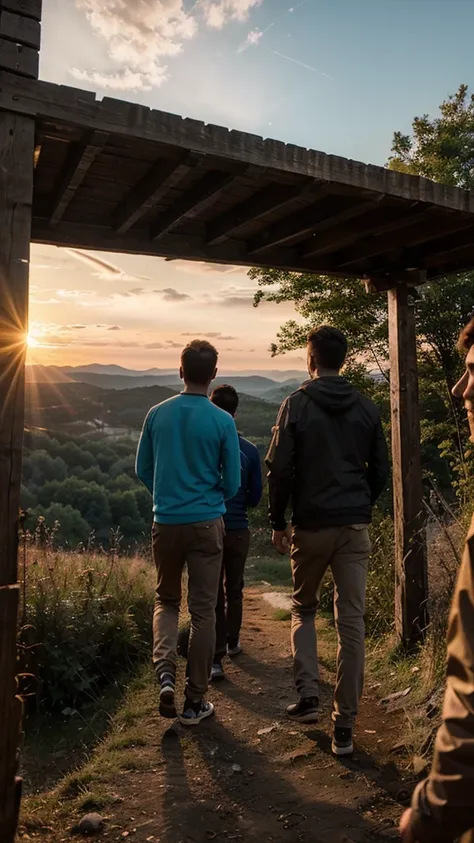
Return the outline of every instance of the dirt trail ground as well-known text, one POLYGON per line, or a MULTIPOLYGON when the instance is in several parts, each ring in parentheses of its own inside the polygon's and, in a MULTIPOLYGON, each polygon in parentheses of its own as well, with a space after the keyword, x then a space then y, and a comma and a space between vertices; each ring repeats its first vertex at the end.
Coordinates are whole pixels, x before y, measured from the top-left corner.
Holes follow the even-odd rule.
MULTIPOLYGON (((216 717, 194 730, 185 730, 152 714, 146 723, 147 745, 134 748, 138 769, 124 770, 112 786, 117 802, 104 812, 108 818, 106 829, 99 836, 100 840, 140 843, 294 843, 305 841, 312 843, 384 840, 395 837, 401 806, 396 801, 407 794, 388 753, 400 737, 400 723, 385 714, 368 688, 356 734, 356 753, 351 760, 336 760, 330 753, 331 671, 323 669, 323 682, 321 690, 322 714, 318 725, 302 727, 285 720, 282 712, 293 697, 288 623, 275 619, 275 610, 262 599, 261 590, 253 587, 246 594, 245 628, 241 637, 245 652, 232 664, 226 663, 227 680, 211 690, 210 697, 216 705, 216 717)), ((66 827, 42 838, 54 842, 70 839, 66 827)), ((323 663, 328 646, 322 634, 323 663)))

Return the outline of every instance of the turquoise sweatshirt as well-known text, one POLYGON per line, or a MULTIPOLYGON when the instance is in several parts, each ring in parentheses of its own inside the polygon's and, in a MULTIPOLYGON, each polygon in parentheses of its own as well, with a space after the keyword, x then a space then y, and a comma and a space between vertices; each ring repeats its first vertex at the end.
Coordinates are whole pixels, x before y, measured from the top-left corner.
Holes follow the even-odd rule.
POLYGON ((154 521, 161 524, 182 524, 195 523, 222 517, 226 511, 225 500, 232 499, 239 489, 241 477, 240 448, 234 420, 229 414, 212 404, 206 396, 182 393, 152 408, 145 421, 137 452, 136 471, 139 478, 153 495, 154 521))

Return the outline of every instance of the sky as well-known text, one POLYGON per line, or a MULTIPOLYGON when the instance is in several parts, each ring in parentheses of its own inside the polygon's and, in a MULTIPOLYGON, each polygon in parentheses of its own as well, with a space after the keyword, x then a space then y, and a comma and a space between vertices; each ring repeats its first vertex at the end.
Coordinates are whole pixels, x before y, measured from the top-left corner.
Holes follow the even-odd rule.
MULTIPOLYGON (((393 131, 409 132, 413 118, 423 113, 435 114, 441 101, 456 91, 461 83, 473 84, 472 33, 474 29, 474 0, 293 0, 185 0, 43 0, 43 33, 40 74, 45 80, 96 91, 98 95, 130 100, 155 108, 381 166, 389 156, 393 131)), ((302 354, 296 351, 275 362, 267 351, 281 323, 294 316, 293 306, 265 304, 256 309, 251 305, 255 288, 245 270, 135 256, 86 253, 33 245, 31 269, 30 332, 29 362, 76 365, 93 362, 112 363, 143 369, 155 366, 172 369, 177 363, 181 346, 192 336, 208 336, 219 347, 221 368, 241 369, 301 368, 302 354)))

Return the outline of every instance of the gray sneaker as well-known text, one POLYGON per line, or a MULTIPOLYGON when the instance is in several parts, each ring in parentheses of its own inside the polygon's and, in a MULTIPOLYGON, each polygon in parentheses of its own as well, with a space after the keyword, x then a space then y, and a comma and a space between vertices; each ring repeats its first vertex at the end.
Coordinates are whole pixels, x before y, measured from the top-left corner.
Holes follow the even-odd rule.
POLYGON ((175 703, 175 677, 170 673, 163 672, 159 678, 160 691, 159 702, 159 712, 161 716, 167 719, 172 719, 176 718, 177 714, 175 703))
POLYGON ((243 652, 242 647, 239 640, 235 646, 231 647, 227 646, 227 653, 230 658, 235 657, 239 655, 243 652))
POLYGON ((185 700, 185 702, 182 714, 178 715, 179 722, 184 726, 188 727, 197 726, 203 720, 213 715, 214 713, 214 707, 212 703, 202 700, 198 703, 194 703, 189 700, 185 700))
POLYGON ((210 680, 212 682, 220 681, 225 679, 225 673, 221 662, 216 662, 212 664, 210 680))

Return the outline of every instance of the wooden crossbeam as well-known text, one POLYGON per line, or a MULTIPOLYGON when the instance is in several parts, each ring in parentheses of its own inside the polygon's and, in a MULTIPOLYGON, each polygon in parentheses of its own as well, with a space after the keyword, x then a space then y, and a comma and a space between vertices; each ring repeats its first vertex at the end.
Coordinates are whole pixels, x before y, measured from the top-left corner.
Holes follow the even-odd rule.
POLYGON ((387 254, 381 255, 379 260, 373 263, 376 272, 382 272, 395 271, 398 279, 400 272, 409 269, 430 269, 442 266, 450 260, 450 256, 458 252, 474 249, 474 226, 472 222, 469 226, 469 221, 456 231, 449 234, 448 222, 444 227, 443 236, 439 233, 437 238, 433 238, 433 244, 431 249, 428 253, 424 245, 417 248, 410 248, 395 250, 387 258, 387 254))
MULTIPOLYGON (((473 227, 473 220, 469 217, 454 216, 450 218, 437 218, 429 213, 425 222, 409 232, 400 229, 396 232, 392 231, 388 236, 380 237, 372 237, 367 241, 352 249, 335 256, 335 263, 342 268, 349 267, 363 260, 392 251, 421 245, 438 239, 452 232, 465 232, 466 228, 473 227)), ((408 265, 416 265, 419 259, 408 261, 408 265)), ((436 252, 436 244, 433 248, 436 252)), ((465 238, 465 233, 461 235, 465 238)))
POLYGON ((314 231, 312 236, 301 244, 300 253, 302 258, 321 256, 338 248, 352 243, 369 232, 374 235, 394 231, 412 224, 420 214, 419 205, 417 210, 410 213, 406 213, 398 206, 386 206, 383 201, 379 206, 373 203, 366 212, 359 214, 360 218, 347 224, 334 224, 333 217, 325 221, 314 231))
POLYGON ((0 0, 0 10, 5 10, 37 21, 41 21, 42 5, 42 0, 0 0))
POLYGON ((108 133, 97 131, 91 134, 85 144, 77 146, 73 145, 59 180, 59 186, 54 195, 50 217, 50 222, 54 227, 62 219, 66 210, 84 179, 91 166, 108 141, 108 133))
POLYGON ((39 50, 41 35, 41 27, 39 21, 19 15, 3 9, 0 4, 0 37, 9 41, 39 50))
POLYGON ((216 244, 222 241, 230 234, 245 224, 259 219, 270 212, 278 209, 293 199, 301 193, 301 186, 272 183, 214 220, 207 226, 205 241, 210 244, 216 244))
MULTIPOLYGON (((326 227, 329 223, 334 224, 362 213, 367 209, 368 203, 356 203, 352 197, 333 195, 327 196, 329 189, 328 185, 320 188, 319 201, 286 219, 271 226, 253 239, 249 244, 249 254, 255 254, 272 246, 284 244, 296 237, 303 237, 317 230, 319 226, 326 227), (325 202, 320 201, 326 196, 325 202)), ((372 207, 374 203, 369 203, 372 207)))
POLYGON ((114 215, 113 226, 117 234, 123 234, 131 228, 174 187, 184 178, 191 169, 199 165, 205 160, 205 156, 189 153, 183 153, 179 158, 167 159, 161 159, 153 165, 140 182, 129 193, 114 215))
POLYGON ((191 211, 196 212, 209 203, 215 200, 221 192, 236 176, 235 172, 209 171, 179 200, 168 210, 161 214, 150 227, 150 239, 156 239, 165 233, 191 211))

